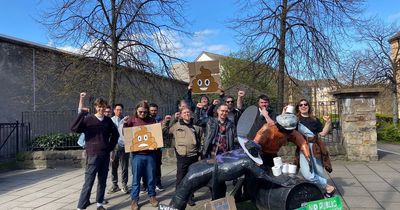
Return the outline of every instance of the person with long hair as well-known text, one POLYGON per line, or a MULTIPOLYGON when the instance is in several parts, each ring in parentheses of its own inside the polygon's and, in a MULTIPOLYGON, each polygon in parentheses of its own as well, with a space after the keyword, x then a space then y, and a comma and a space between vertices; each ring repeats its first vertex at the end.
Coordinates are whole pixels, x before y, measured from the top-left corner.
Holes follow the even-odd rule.
MULTIPOLYGON (((154 207, 158 207, 158 202, 156 198, 156 190, 155 192, 156 184, 155 172, 156 168, 155 155, 155 150, 143 150, 145 151, 131 152, 132 181, 131 200, 132 198, 131 206, 131 210, 136 210, 139 208, 138 205, 140 186, 140 181, 142 177, 146 177, 146 183, 143 183, 147 186, 147 190, 150 204, 154 207)), ((152 124, 156 123, 155 119, 149 116, 149 106, 146 101, 142 101, 137 104, 135 111, 135 114, 129 118, 124 121, 124 127, 132 127, 152 124)))
POLYGON ((306 135, 307 142, 309 146, 311 155, 310 157, 311 163, 311 167, 301 152, 296 155, 298 157, 300 166, 300 171, 304 178, 314 183, 318 184, 321 188, 325 190, 324 196, 328 197, 332 197, 336 191, 335 187, 327 183, 327 179, 324 172, 324 168, 330 173, 332 169, 330 162, 329 154, 323 142, 320 138, 326 136, 328 133, 330 128, 331 120, 329 116, 324 116, 323 119, 325 122, 324 126, 312 113, 312 109, 310 103, 306 99, 302 99, 297 103, 296 108, 297 114, 299 118, 299 122, 309 130, 314 135, 306 135))

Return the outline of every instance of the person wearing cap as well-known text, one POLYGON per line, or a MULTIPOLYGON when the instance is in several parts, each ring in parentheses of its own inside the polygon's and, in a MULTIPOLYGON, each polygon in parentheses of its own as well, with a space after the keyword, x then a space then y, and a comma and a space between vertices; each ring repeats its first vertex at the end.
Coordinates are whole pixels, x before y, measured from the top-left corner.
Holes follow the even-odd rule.
POLYGON ((306 140, 301 133, 296 130, 298 124, 298 120, 297 116, 291 113, 284 113, 276 117, 276 122, 274 122, 267 116, 267 122, 259 129, 254 138, 254 142, 260 145, 262 153, 261 152, 261 157, 263 161, 263 167, 271 167, 274 165, 273 158, 276 157, 279 150, 283 145, 285 145, 287 140, 291 141, 297 145, 303 153, 307 160, 309 160, 310 154, 308 145, 306 140))
POLYGON ((304 178, 318 185, 325 190, 324 196, 328 197, 332 197, 336 191, 334 186, 328 184, 327 179, 324 172, 324 169, 330 173, 332 170, 329 154, 324 143, 319 137, 320 136, 322 137, 327 135, 330 128, 331 120, 329 116, 324 116, 325 125, 322 124, 319 119, 312 115, 312 109, 310 103, 306 99, 302 99, 297 103, 296 110, 299 118, 299 122, 306 127, 299 131, 305 136, 309 146, 311 155, 311 168, 307 163, 303 154, 296 152, 296 159, 300 166, 300 171, 304 178), (306 128, 309 132, 307 133, 300 131, 305 130, 306 128))

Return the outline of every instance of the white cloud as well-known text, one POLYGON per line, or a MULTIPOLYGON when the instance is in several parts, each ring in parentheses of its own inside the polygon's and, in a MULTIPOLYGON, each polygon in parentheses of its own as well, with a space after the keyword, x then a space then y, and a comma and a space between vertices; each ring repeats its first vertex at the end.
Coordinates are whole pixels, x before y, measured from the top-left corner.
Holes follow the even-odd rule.
POLYGON ((58 49, 74 53, 79 54, 81 53, 81 49, 79 48, 74 47, 70 46, 60 46, 62 47, 57 47, 57 49, 58 49))
POLYGON ((185 37, 180 36, 176 34, 169 34, 171 40, 174 45, 174 55, 179 58, 190 61, 194 60, 202 51, 206 51, 219 54, 224 54, 229 52, 229 46, 221 43, 217 44, 212 43, 215 39, 215 37, 219 34, 218 30, 205 29, 203 30, 194 32, 194 34, 191 38, 185 37))
MULTIPOLYGON (((215 43, 215 40, 219 33, 218 30, 208 29, 203 30, 194 32, 192 37, 182 36, 182 35, 172 31, 162 31, 163 35, 167 36, 169 41, 161 44, 160 48, 164 50, 168 51, 168 53, 178 58, 183 59, 188 61, 192 61, 203 51, 211 52, 218 54, 225 54, 230 52, 230 49, 228 45, 221 43, 215 43)), ((102 44, 95 41, 93 41, 80 48, 66 45, 64 46, 57 47, 58 49, 74 53, 81 54, 97 45, 102 44)), ((50 40, 47 46, 55 47, 53 42, 50 40)), ((159 34, 154 34, 152 39, 156 39, 160 37, 159 34)), ((126 43, 121 43, 119 44, 123 45, 126 43)), ((107 55, 103 55, 104 57, 108 57, 107 55)), ((134 47, 128 49, 132 50, 134 47)))

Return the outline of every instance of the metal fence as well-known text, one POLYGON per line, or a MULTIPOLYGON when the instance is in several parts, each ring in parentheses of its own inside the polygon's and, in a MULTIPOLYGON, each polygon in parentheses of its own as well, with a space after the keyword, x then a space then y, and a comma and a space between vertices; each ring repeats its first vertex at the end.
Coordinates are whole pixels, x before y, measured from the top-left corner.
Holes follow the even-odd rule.
MULTIPOLYGON (((330 131, 327 136, 321 138, 327 144, 342 144, 342 139, 340 136, 340 132, 341 128, 340 123, 338 105, 336 101, 319 101, 317 102, 311 102, 311 106, 313 113, 313 114, 316 118, 320 119, 321 123, 324 123, 323 118, 323 116, 328 115, 330 116, 332 121, 331 123, 331 127, 330 131)), ((293 105, 297 103, 295 102, 289 102, 289 103, 285 103, 284 106, 288 104, 292 104, 293 105)), ((277 113, 280 114, 280 111, 277 110, 277 113)))
POLYGON ((27 111, 22 113, 22 123, 30 123, 31 127, 30 126, 31 132, 31 138, 33 139, 39 136, 44 135, 59 133, 70 133, 70 126, 72 122, 77 116, 77 110, 62 110, 58 111, 27 111))
POLYGON ((0 161, 6 161, 15 158, 16 154, 21 151, 24 151, 29 143, 30 129, 30 125, 25 123, 20 123, 17 121, 14 123, 0 123, 0 161))
MULTIPOLYGON (((40 136, 54 134, 66 134, 71 133, 70 126, 73 121, 77 116, 77 110, 60 110, 58 111, 27 111, 22 113, 22 123, 30 123, 30 129, 29 142, 40 136)), ((175 113, 176 109, 176 105, 166 105, 162 106, 159 106, 159 115, 162 116, 169 114, 175 113)), ((70 139, 64 143, 60 146, 66 149, 71 148, 79 148, 75 140, 70 139)), ((124 112, 125 115, 131 115, 135 108, 126 108, 124 112)), ((34 147, 29 149, 35 149, 34 147)))

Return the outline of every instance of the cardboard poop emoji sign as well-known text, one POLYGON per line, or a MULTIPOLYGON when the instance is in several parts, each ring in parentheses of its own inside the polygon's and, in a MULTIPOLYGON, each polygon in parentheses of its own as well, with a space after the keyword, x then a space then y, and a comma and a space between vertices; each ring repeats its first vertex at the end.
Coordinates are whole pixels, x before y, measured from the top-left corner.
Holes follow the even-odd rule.
POLYGON ((218 90, 218 84, 215 80, 215 78, 211 75, 211 71, 201 66, 200 69, 200 74, 197 74, 193 80, 192 81, 192 89, 194 93, 206 93, 217 92, 218 90))
POLYGON ((142 126, 141 126, 139 131, 135 132, 133 139, 132 137, 132 142, 130 150, 133 151, 153 150, 157 148, 157 143, 154 137, 151 132, 148 131, 146 127, 142 126))

